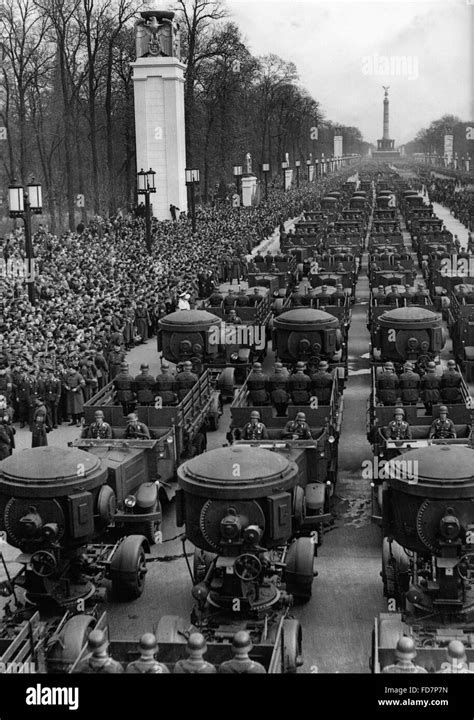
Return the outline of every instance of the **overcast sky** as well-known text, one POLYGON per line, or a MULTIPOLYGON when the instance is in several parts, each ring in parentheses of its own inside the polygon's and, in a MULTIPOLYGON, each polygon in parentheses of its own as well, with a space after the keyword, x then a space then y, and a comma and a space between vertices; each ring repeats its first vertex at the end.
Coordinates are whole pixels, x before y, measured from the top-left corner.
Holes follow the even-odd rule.
POLYGON ((382 135, 382 85, 390 85, 390 135, 398 145, 412 139, 418 130, 446 113, 457 115, 464 121, 473 120, 474 89, 473 84, 474 0, 371 0, 364 2, 357 0, 287 0, 225 0, 232 18, 238 25, 253 55, 272 53, 295 63, 302 83, 314 98, 319 100, 327 118, 348 125, 358 126, 367 140, 375 143, 382 135))

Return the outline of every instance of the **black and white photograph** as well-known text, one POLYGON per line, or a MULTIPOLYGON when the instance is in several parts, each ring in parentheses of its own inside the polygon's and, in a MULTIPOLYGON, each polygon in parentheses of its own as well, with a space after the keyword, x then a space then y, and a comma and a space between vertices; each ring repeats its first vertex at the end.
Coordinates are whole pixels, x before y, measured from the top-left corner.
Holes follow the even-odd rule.
MULTIPOLYGON (((110 701, 120 711, 120 694, 155 691, 126 675, 293 675, 291 690, 321 700, 330 687, 342 696, 340 710, 403 716, 473 718, 467 679, 446 677, 474 671, 474 0, 0 0, 0 720, 23 720, 31 715, 89 717, 101 686, 89 675, 123 675, 110 701)), ((211 699, 225 679, 216 677, 205 689, 211 699)), ((169 677, 155 687, 175 693, 177 681, 169 677)), ((278 699, 274 682, 267 692, 278 699)))

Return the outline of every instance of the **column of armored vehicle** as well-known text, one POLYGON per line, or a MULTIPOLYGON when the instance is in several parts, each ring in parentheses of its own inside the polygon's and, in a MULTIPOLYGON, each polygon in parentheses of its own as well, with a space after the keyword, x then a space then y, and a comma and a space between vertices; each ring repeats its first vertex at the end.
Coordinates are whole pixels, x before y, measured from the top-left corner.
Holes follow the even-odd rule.
POLYGON ((438 672, 454 663, 472 661, 472 624, 474 617, 474 597, 470 583, 473 566, 474 495, 471 399, 467 382, 471 379, 469 339, 469 258, 433 211, 433 206, 414 188, 391 173, 376 184, 376 209, 369 245, 368 269, 371 289, 368 325, 371 335, 372 383, 366 430, 379 466, 373 484, 373 519, 383 528, 382 579, 388 610, 375 619, 371 663, 373 672, 397 672, 397 662, 412 664, 420 672, 438 672), (388 207, 384 207, 384 189, 390 190, 388 207), (452 355, 448 351, 448 328, 452 336, 452 355))

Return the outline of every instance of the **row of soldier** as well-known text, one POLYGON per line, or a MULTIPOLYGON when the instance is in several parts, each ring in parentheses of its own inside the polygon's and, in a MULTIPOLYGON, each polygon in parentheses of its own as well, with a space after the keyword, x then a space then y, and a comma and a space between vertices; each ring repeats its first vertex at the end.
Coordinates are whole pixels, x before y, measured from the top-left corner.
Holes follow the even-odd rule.
POLYGON ((456 368, 455 360, 448 360, 446 368, 442 374, 438 374, 435 362, 431 361, 427 363, 425 374, 421 376, 415 371, 413 363, 407 361, 404 365, 402 373, 397 376, 393 363, 389 361, 385 362, 381 373, 378 374, 376 381, 376 393, 378 401, 382 404, 388 406, 393 406, 400 402, 404 405, 416 405, 421 399, 428 415, 432 415, 432 407, 441 401, 445 403, 454 404, 463 402, 461 389, 462 383, 462 375, 456 368))
POLYGON ((406 304, 421 305, 423 306, 429 304, 429 294, 423 282, 418 282, 416 289, 406 283, 402 292, 398 285, 391 285, 389 291, 386 286, 379 284, 376 290, 374 290, 372 296, 375 304, 378 305, 384 304, 389 305, 402 306, 406 304))
POLYGON ((158 661, 159 651, 157 639, 152 633, 146 633, 141 636, 139 643, 139 657, 125 665, 112 658, 109 652, 109 643, 105 633, 100 630, 94 630, 89 634, 87 646, 87 656, 77 664, 74 672, 78 674, 119 674, 123 673, 134 674, 201 674, 266 674, 266 668, 260 663, 251 659, 249 655, 253 647, 250 635, 247 631, 239 631, 235 633, 231 645, 231 658, 220 663, 217 667, 205 659, 207 648, 206 640, 200 632, 194 632, 189 635, 186 646, 186 657, 179 660, 172 665, 171 671, 165 663, 158 661))
POLYGON ((261 363, 255 362, 246 383, 251 403, 255 406, 267 406, 271 404, 275 407, 278 416, 285 416, 290 401, 297 406, 310 404, 311 398, 317 397, 318 405, 330 405, 333 382, 333 374, 329 369, 327 361, 320 361, 317 370, 309 375, 306 371, 306 364, 301 361, 296 363, 295 370, 291 375, 281 362, 276 361, 271 375, 266 375, 263 371, 261 363))
POLYGON ((122 405, 124 415, 132 413, 137 405, 148 406, 155 406, 158 397, 160 404, 166 406, 175 405, 183 399, 198 380, 198 376, 192 371, 192 363, 188 361, 183 362, 181 371, 175 375, 167 362, 162 361, 160 374, 155 378, 150 374, 148 363, 142 363, 140 367, 140 373, 135 377, 129 374, 127 363, 122 363, 121 371, 113 380, 115 402, 122 405))

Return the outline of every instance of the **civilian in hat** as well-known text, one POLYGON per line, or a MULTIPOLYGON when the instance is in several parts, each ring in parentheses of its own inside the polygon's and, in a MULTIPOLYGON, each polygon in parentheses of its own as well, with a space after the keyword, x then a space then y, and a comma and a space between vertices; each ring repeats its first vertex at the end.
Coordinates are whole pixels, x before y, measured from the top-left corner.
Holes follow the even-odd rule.
POLYGON ((10 456, 15 448, 15 443, 14 436, 16 431, 14 427, 12 426, 10 417, 5 411, 0 414, 0 461, 10 456))

